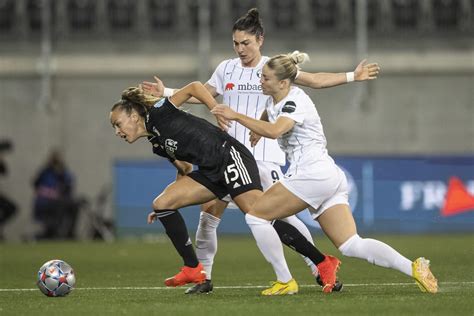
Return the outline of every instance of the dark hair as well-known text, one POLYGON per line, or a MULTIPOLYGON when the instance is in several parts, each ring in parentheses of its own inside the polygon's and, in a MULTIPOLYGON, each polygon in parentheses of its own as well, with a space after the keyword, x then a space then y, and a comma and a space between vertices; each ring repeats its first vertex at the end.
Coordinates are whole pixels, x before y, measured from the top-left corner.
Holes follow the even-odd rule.
POLYGON ((232 32, 239 31, 244 31, 248 33, 256 36, 257 38, 264 35, 264 31, 263 24, 259 16, 259 12, 257 8, 251 8, 245 15, 240 17, 234 24, 233 27, 232 32))
POLYGON ((144 92, 138 87, 129 87, 122 92, 121 100, 115 103, 112 107, 111 111, 118 109, 125 111, 125 112, 130 115, 134 109, 140 116, 145 118, 148 112, 149 107, 153 106, 159 99, 153 96, 142 93, 144 92))

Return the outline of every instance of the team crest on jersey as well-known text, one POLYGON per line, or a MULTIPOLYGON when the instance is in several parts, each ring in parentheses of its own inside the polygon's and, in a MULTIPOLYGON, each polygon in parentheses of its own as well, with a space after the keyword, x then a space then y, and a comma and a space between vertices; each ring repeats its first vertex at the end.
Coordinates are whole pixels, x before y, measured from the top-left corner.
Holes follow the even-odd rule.
POLYGON ((296 104, 292 101, 287 101, 284 105, 282 109, 282 112, 288 113, 292 113, 294 112, 296 108, 296 104))
POLYGON ((166 139, 165 142, 165 150, 168 155, 173 158, 176 159, 175 152, 177 149, 177 144, 178 142, 172 139, 166 139))
POLYGON ((225 91, 229 91, 234 89, 235 85, 234 83, 227 83, 225 86, 225 91))

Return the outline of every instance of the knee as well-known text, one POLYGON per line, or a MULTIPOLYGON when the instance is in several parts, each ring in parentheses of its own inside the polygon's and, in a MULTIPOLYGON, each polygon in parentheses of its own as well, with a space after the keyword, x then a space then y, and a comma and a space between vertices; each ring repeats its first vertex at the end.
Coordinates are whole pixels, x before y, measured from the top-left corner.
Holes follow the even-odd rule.
POLYGON ((178 209, 176 201, 172 198, 166 195, 161 195, 159 196, 153 200, 152 206, 154 210, 163 210, 178 209))
POLYGON ((271 225, 271 221, 265 219, 256 215, 254 215, 249 212, 245 216, 246 223, 250 226, 255 225, 271 225))
POLYGON ((213 216, 213 215, 206 212, 201 212, 200 214, 199 225, 199 229, 209 231, 215 231, 217 228, 220 222, 220 218, 213 216))
POLYGON ((217 200, 212 200, 212 201, 205 203, 201 205, 201 211, 212 216, 220 219, 222 216, 227 205, 227 203, 221 202, 215 201, 217 200))

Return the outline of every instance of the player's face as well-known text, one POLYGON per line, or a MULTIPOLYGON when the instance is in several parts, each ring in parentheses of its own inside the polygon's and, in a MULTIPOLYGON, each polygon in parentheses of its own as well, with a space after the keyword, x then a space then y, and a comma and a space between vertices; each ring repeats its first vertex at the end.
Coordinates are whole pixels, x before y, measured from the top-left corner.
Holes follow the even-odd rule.
POLYGON ((233 34, 233 40, 234 50, 241 60, 242 66, 247 67, 253 67, 257 66, 258 62, 260 61, 261 55, 260 49, 263 43, 263 36, 258 37, 258 38, 254 35, 246 32, 237 30, 233 34))
POLYGON ((110 112, 110 121, 115 131, 116 135, 122 138, 129 143, 133 143, 139 138, 146 135, 143 121, 136 112, 132 112, 132 114, 128 114, 126 111, 119 109, 110 112))
POLYGON ((262 90, 263 94, 268 95, 273 95, 280 91, 281 89, 281 80, 279 80, 272 69, 271 69, 266 65, 263 66, 260 82, 262 86, 262 90))

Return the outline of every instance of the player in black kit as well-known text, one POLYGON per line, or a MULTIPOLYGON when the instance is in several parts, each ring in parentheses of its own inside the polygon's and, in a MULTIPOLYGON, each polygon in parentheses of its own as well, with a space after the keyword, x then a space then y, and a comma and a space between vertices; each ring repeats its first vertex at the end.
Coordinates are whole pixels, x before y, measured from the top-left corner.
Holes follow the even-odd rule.
MULTIPOLYGON (((153 147, 153 153, 166 158, 178 169, 178 178, 153 200, 153 211, 148 216, 148 224, 159 219, 176 249, 184 261, 184 266, 178 274, 165 280, 166 286, 178 286, 190 283, 202 283, 206 277, 205 273, 194 252, 185 223, 178 210, 179 208, 204 203, 216 198, 222 198, 229 194, 241 210, 247 213, 255 201, 263 194, 257 166, 254 158, 247 148, 224 131, 206 121, 177 109, 191 97, 195 97, 212 109, 217 103, 200 82, 193 82, 169 97, 161 100, 150 95, 144 94, 140 87, 127 88, 122 94, 122 99, 113 106, 110 113, 110 121, 115 130, 116 135, 131 143, 142 137, 147 137, 153 147), (199 169, 192 171, 192 165, 196 165, 199 169)), ((287 226, 287 237, 298 241, 297 251, 317 262, 323 261, 325 257, 294 228, 283 221, 282 226, 287 226)), ((327 271, 327 278, 333 278, 336 271, 327 271)), ((274 293, 270 295, 292 294, 297 292, 297 286, 292 293, 274 293)), ((269 262, 279 261, 274 258, 266 258, 269 262)), ((274 241, 279 244, 279 240, 274 241)))

